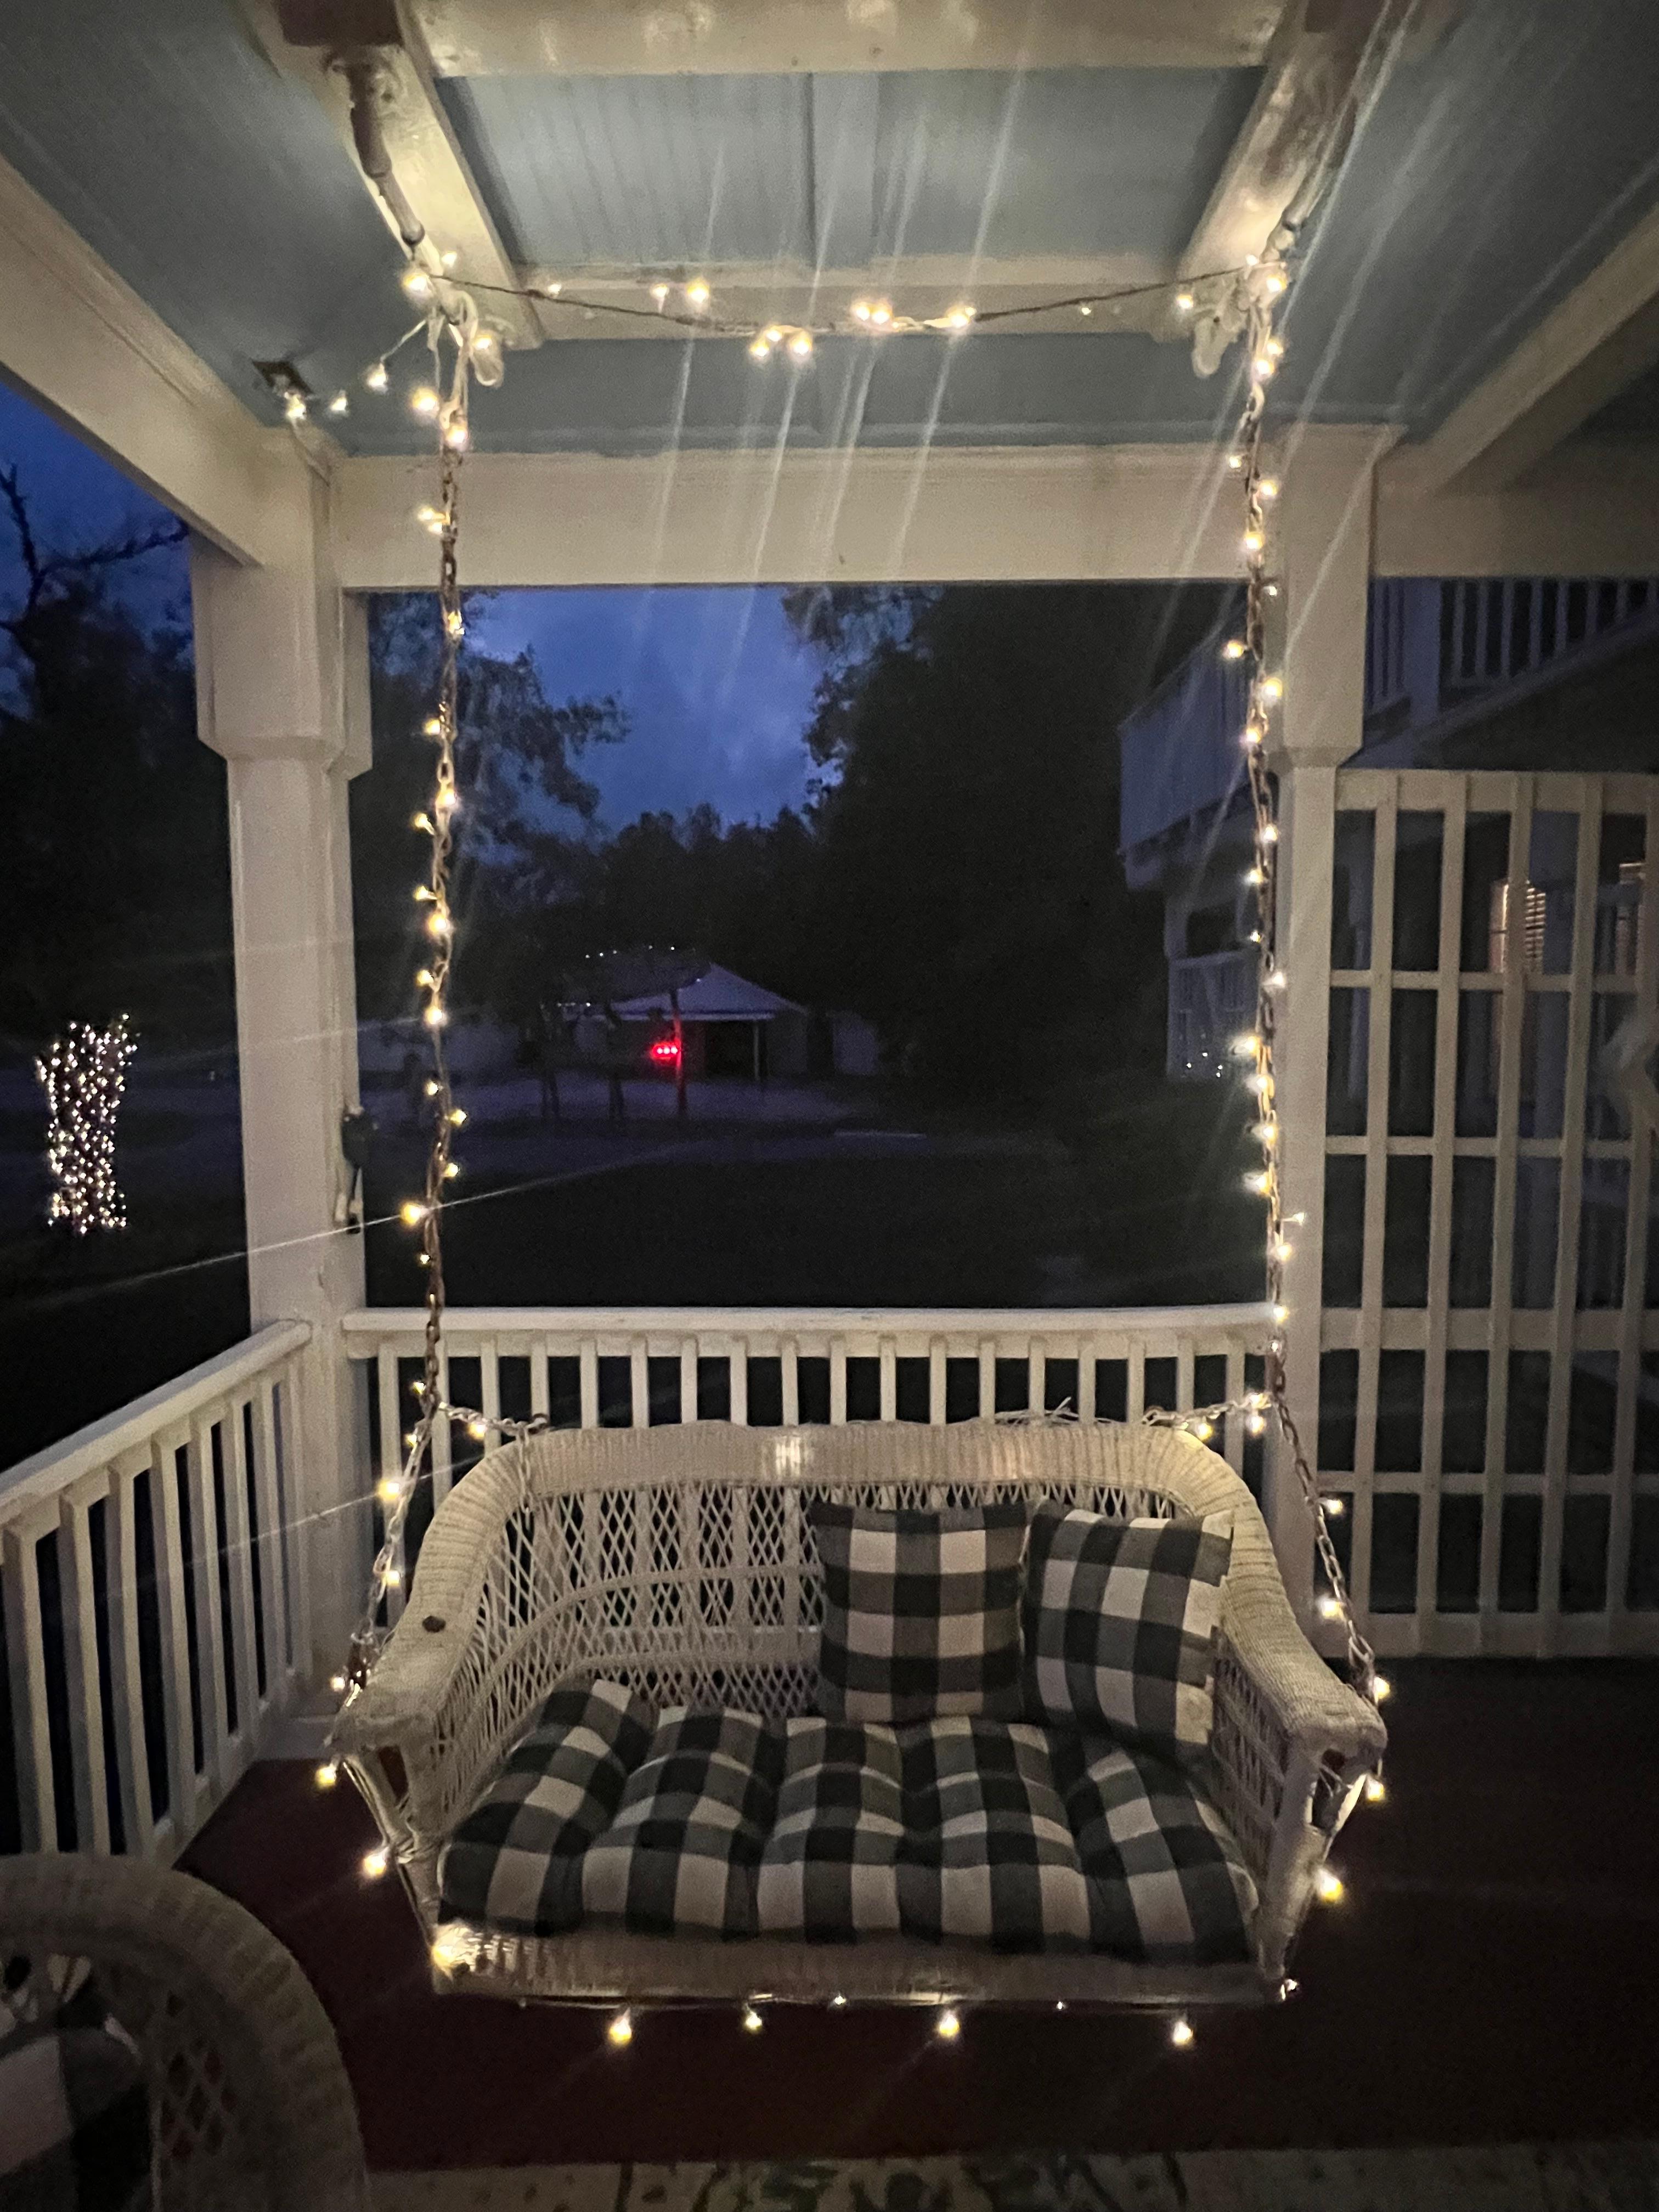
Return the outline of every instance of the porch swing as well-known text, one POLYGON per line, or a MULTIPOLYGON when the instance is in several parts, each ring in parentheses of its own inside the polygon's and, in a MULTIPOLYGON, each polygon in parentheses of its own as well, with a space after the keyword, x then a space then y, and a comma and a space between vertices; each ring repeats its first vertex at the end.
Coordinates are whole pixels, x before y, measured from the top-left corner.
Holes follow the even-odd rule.
MULTIPOLYGON (((1244 757, 1255 816, 1260 962, 1255 1027, 1237 1048, 1258 1105, 1272 1333, 1262 1390, 1237 1403, 1126 1424, 1048 1417, 762 1429, 714 1425, 559 1431, 457 1408, 444 1399, 442 1219, 457 1109, 444 1053, 459 647, 465 629, 455 554, 470 377, 500 380, 500 349, 396 191, 379 138, 372 79, 349 70, 360 152, 402 227, 434 359, 455 352, 436 416, 443 646, 434 799, 416 823, 431 836, 424 1018, 433 1045, 433 1136, 424 1194, 402 1209, 428 1272, 424 1381, 401 1475, 380 1485, 383 1534, 320 1781, 346 1768, 380 1832, 364 1872, 398 1869, 428 1947, 438 1990, 612 2005, 622 2040, 630 2003, 740 2002, 752 2027, 759 2002, 929 2004, 951 2033, 959 2002, 1086 2003, 1171 2009, 1282 1997, 1288 1952, 1312 1900, 1341 1893, 1327 1852, 1362 1791, 1380 1792, 1382 1683, 1352 1613, 1316 1481, 1285 1395, 1284 1240, 1274 1078, 1277 823, 1263 751, 1281 687, 1267 665, 1266 387, 1282 349, 1274 328, 1300 227, 1341 154, 1352 107, 1261 258, 1181 291, 1201 367, 1241 337, 1252 366, 1231 467, 1242 491, 1247 614, 1228 656, 1250 664, 1244 757), (888 1727, 826 1690, 831 1644, 846 1631, 848 1529, 880 1528, 898 1555, 917 1515, 933 1530, 1024 1528, 1070 1516, 1081 1543, 1218 1545, 1201 1620, 1198 1676, 1170 1698, 1201 1724, 1158 1765, 1131 1731, 1088 1764, 1077 1737, 957 1704, 945 1720, 888 1727), (1206 1440, 1227 1414, 1277 1428, 1347 1641, 1350 1682, 1328 1669, 1297 1624, 1253 1494, 1206 1440), (493 1446, 433 1514, 409 1591, 403 1591, 403 1527, 438 1423, 460 1419, 493 1446), (918 1843, 910 1760, 920 1744, 937 1820, 918 1843), (1097 1865, 1088 1859, 1073 1804, 1088 1807, 1097 1865), (969 1843, 942 1811, 972 1802, 969 1843), (1009 1943, 998 1899, 1028 1912, 1009 1943)), ((688 326, 811 348, 812 333, 721 325, 705 295, 688 326)))

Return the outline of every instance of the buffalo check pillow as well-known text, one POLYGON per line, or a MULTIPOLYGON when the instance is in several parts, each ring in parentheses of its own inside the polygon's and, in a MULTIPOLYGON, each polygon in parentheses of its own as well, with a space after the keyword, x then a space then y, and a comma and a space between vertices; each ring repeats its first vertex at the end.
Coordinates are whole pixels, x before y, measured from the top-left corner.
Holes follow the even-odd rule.
POLYGON ((1170 1758, 1190 1758, 1206 1751, 1210 1740, 1214 1641, 1232 1541, 1231 1516, 1124 1522, 1044 1503, 1032 1516, 1024 1604, 1025 1709, 1032 1719, 1109 1734, 1118 1741, 1170 1758))
POLYGON ((824 1598, 817 1702, 825 1719, 894 1725, 957 1715, 1017 1718, 1020 1711, 1019 1574, 1026 1515, 1021 1500, 963 1509, 876 1510, 819 1499, 808 1506, 822 1564, 824 1598))

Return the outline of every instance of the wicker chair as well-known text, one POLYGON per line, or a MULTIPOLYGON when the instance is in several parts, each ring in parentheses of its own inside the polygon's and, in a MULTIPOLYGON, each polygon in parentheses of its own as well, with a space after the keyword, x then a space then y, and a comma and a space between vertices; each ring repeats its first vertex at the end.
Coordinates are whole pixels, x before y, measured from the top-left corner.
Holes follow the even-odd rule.
POLYGON ((31 1855, 0 1860, 0 1956, 27 1959, 31 1973, 9 2002, 51 2007, 54 1964, 85 1960, 111 2012, 137 2043, 149 2083, 158 2205, 176 2212, 368 2212, 370 2200, 355 2104, 332 2028, 313 1990, 288 1950, 244 1908, 188 1875, 131 1861, 82 1856, 31 1855))
POLYGON ((1073 2001, 1160 2005, 1273 1997, 1328 1846, 1385 1742, 1377 1715, 1317 1658, 1289 1608, 1266 1527, 1248 1490, 1224 1462, 1188 1434, 1164 1428, 1033 1421, 752 1430, 720 1425, 544 1433, 491 1454, 447 1496, 428 1529, 406 1607, 369 1681, 343 1708, 336 1740, 401 1869, 433 1952, 437 1986, 526 1998, 697 2000, 764 1993, 781 2001, 1073 2001), (1243 1849, 1259 1889, 1253 1964, 1175 1969, 1090 1955, 1009 1956, 903 1941, 838 1945, 663 1938, 594 1927, 534 1940, 437 1920, 441 1848, 555 1686, 605 1676, 632 1682, 659 1703, 725 1704, 779 1717, 811 1710, 822 1594, 804 1492, 885 1506, 1052 1496, 1116 1516, 1231 1511, 1235 1531, 1217 1658, 1211 1792, 1243 1849))

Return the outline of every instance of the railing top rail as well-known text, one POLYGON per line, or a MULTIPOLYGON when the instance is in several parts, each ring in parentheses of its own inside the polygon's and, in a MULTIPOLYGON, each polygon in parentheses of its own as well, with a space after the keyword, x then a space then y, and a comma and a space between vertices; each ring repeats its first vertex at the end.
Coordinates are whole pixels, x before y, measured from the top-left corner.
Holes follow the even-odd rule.
MULTIPOLYGON (((636 1307, 626 1309, 450 1307, 446 1314, 446 1332, 451 1338, 536 1335, 569 1337, 601 1335, 762 1336, 860 1334, 1116 1337, 1237 1334, 1270 1328, 1272 1310, 1265 1302, 1140 1308, 1030 1308, 1001 1309, 636 1307)), ((343 1316, 341 1327, 348 1342, 420 1337, 425 1326, 422 1309, 360 1310, 343 1316)))
POLYGON ((270 1323, 238 1345, 0 1473, 0 1519, 41 1500, 148 1443, 158 1431, 180 1423, 307 1345, 313 1331, 306 1322, 270 1323))

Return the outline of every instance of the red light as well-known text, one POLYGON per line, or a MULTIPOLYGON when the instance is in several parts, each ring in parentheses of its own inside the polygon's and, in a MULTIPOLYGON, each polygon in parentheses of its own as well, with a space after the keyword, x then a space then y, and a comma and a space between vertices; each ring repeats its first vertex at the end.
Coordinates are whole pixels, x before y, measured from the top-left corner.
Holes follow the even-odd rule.
POLYGON ((649 1048, 649 1057, 653 1063, 665 1066, 674 1066, 679 1058, 679 1047, 673 1036, 665 1036, 654 1041, 649 1048))

